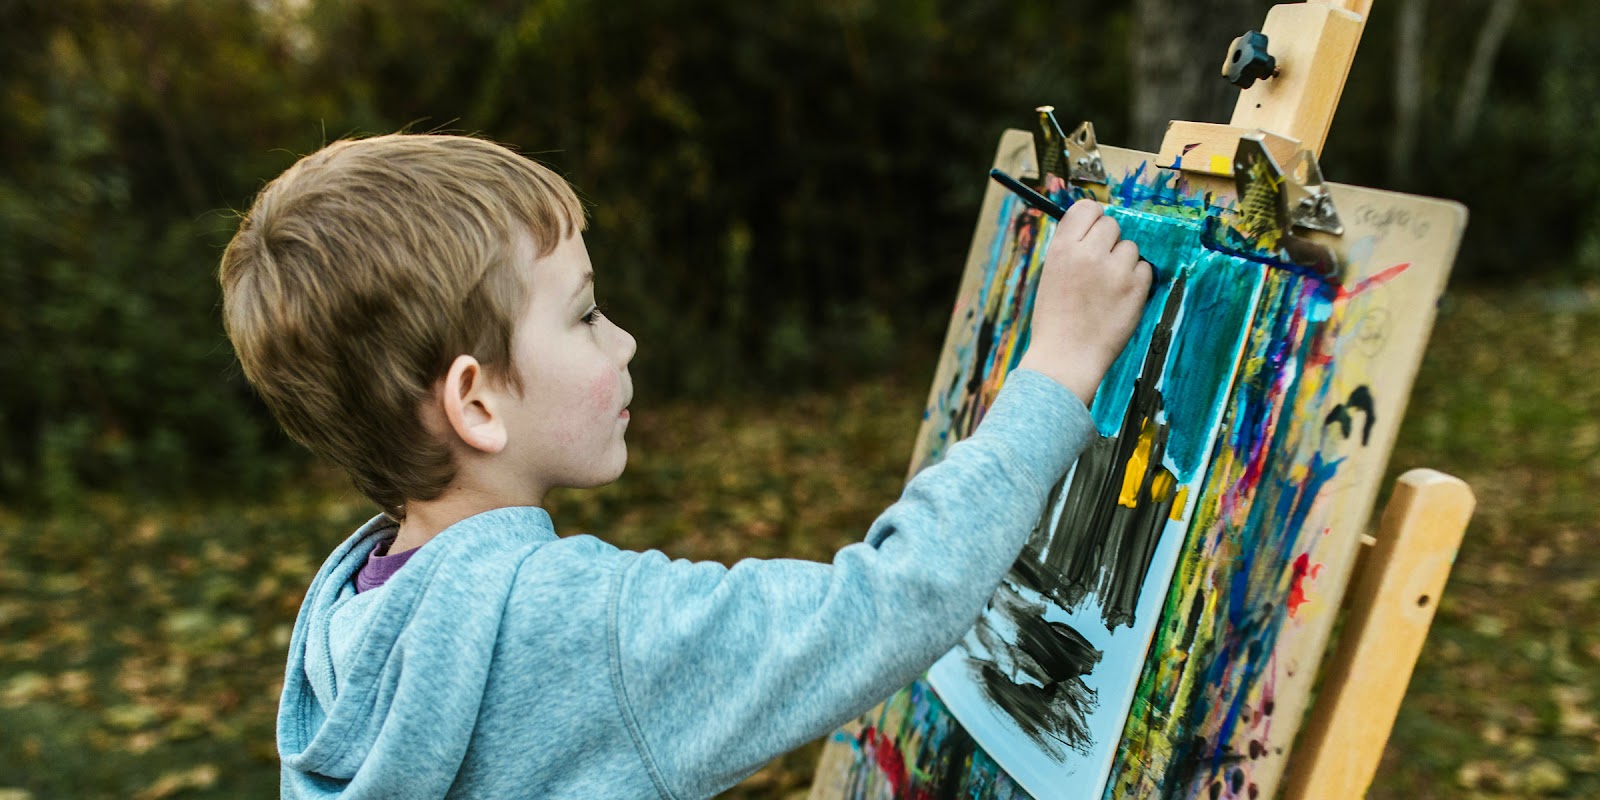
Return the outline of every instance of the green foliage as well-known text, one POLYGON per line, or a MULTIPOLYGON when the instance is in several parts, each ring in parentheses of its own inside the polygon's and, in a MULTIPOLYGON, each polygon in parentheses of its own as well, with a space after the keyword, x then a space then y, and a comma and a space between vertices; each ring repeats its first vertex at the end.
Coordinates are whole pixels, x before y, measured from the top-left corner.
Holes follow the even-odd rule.
POLYGON ((250 3, 166 4, 79 2, 7 6, 0 118, 0 334, 0 490, 65 504, 85 486, 119 486, 135 491, 174 489, 220 478, 232 486, 256 484, 284 465, 282 439, 249 399, 220 330, 214 264, 233 223, 217 211, 249 191, 264 169, 243 135, 252 124, 237 116, 213 115, 215 99, 271 89, 271 52, 243 49, 257 38, 250 3))
POLYGON ((1600 59, 1592 35, 1600 26, 1600 4, 1567 0, 1520 0, 1493 67, 1479 116, 1466 132, 1457 129, 1466 80, 1483 27, 1490 13, 1491 0, 1448 2, 1412 0, 1426 4, 1417 149, 1406 159, 1409 174, 1397 174, 1390 168, 1396 122, 1396 39, 1401 2, 1376 2, 1321 162, 1330 180, 1452 198, 1467 204, 1472 213, 1455 269, 1456 280, 1499 283, 1591 280, 1600 275, 1600 101, 1600 59))
POLYGON ((0 122, 0 328, 9 346, 0 366, 0 490, 61 504, 86 487, 189 491, 209 481, 254 485, 293 461, 292 452, 241 383, 218 323, 214 263, 255 187, 331 137, 405 129, 470 130, 519 147, 567 173, 592 204, 591 244, 608 308, 643 343, 634 370, 647 394, 817 384, 894 364, 905 340, 935 338, 954 288, 994 135, 1047 93, 1059 104, 1108 107, 1115 46, 1094 35, 1108 14, 1054 6, 1022 11, 949 2, 735 4, 661 0, 618 6, 582 0, 534 3, 417 0, 399 14, 388 3, 108 0, 8 5, 0 122))
MULTIPOLYGON (((906 345, 936 342, 944 326, 998 131, 1029 124, 1033 105, 1053 102, 1068 121, 1091 117, 1108 144, 1126 137, 1130 52, 1128 7, 1106 3, 977 4, 947 0, 786 0, 749 4, 696 0, 642 0, 621 5, 590 0, 412 0, 402 5, 372 0, 12 0, 0 4, 0 448, 0 496, 64 505, 88 488, 190 492, 210 485, 257 486, 293 467, 299 458, 243 384, 220 328, 214 264, 253 192, 297 157, 338 136, 405 129, 475 131, 548 161, 577 185, 592 207, 589 240, 607 310, 640 340, 634 371, 644 397, 822 386, 906 362, 906 345)), ((1526 0, 1508 35, 1475 133, 1456 143, 1447 134, 1464 68, 1488 6, 1480 1, 1428 18, 1422 140, 1406 189, 1461 198, 1475 208, 1458 274, 1490 279, 1600 275, 1600 104, 1587 33, 1600 19, 1589 4, 1526 0)), ((1324 160, 1330 179, 1397 186, 1388 173, 1395 3, 1379 3, 1324 160)))

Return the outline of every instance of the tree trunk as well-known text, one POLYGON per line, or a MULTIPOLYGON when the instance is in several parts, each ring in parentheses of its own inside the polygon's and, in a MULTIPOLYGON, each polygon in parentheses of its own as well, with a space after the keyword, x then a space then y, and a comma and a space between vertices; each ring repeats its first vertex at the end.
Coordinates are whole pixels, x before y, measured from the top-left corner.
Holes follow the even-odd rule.
POLYGON ((1401 0, 1396 43, 1394 76, 1395 96, 1395 130, 1390 155, 1390 178, 1393 185, 1403 188, 1408 187, 1412 172, 1411 167, 1416 151, 1423 91, 1422 82, 1422 64, 1426 10, 1426 0, 1401 0))
POLYGON ((1517 0, 1494 0, 1479 35, 1461 90, 1452 132, 1453 144, 1458 148, 1464 147, 1470 140, 1480 118, 1495 60, 1515 15, 1517 0))
POLYGON ((1152 151, 1158 149, 1169 121, 1180 120, 1227 123, 1239 92, 1220 75, 1231 40, 1248 30, 1260 29, 1273 0, 1134 0, 1130 47, 1132 66, 1132 135, 1129 146, 1152 151))

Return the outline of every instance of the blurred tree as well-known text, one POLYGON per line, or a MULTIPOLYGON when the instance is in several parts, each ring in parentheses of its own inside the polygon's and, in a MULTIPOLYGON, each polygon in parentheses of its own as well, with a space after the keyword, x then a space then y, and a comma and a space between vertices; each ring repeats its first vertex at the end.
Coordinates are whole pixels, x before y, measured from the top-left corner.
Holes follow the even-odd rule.
POLYGON ((1470 141, 1482 115, 1484 102, 1496 58, 1512 23, 1518 4, 1517 0, 1494 0, 1485 16, 1462 81, 1452 129, 1452 142, 1458 149, 1470 141))
POLYGON ((228 379, 232 360, 220 333, 213 263, 231 223, 212 212, 226 197, 242 195, 262 171, 260 157, 232 151, 268 120, 272 94, 283 91, 278 48, 260 37, 250 2, 117 2, 110 0, 10 3, 5 10, 0 118, 0 325, 6 345, 0 364, 0 488, 68 500, 82 483, 145 489, 184 486, 214 465, 224 465, 227 477, 251 482, 272 471, 270 423, 256 412, 238 379, 228 379))
POLYGON ((1093 100, 1092 86, 1115 86, 1097 79, 1119 44, 1097 35, 1109 14, 1086 2, 1022 8, 920 0, 823 4, 787 0, 755 6, 696 0, 640 0, 622 11, 606 3, 477 3, 425 0, 402 22, 372 3, 323 3, 315 8, 322 80, 342 85, 349 107, 380 110, 390 122, 480 131, 525 147, 565 171, 594 205, 590 243, 601 269, 601 289, 642 343, 635 369, 651 389, 704 391, 718 386, 815 382, 893 361, 902 335, 936 336, 952 294, 994 136, 1009 120, 1026 125, 1028 109, 1045 97, 1082 109, 1113 104, 1093 100), (377 82, 349 81, 347 75, 382 76, 377 82))
MULTIPOLYGON (((1031 124, 1031 108, 1051 102, 1067 123, 1092 118, 1103 142, 1154 146, 1168 118, 1225 119, 1232 89, 1211 76, 1226 40, 1259 22, 1264 0, 1110 3, 975 4, 950 0, 779 0, 757 5, 695 0, 478 0, 8 0, 0 3, 0 386, 0 494, 70 501, 82 487, 180 490, 269 479, 297 458, 240 379, 218 322, 215 262, 253 190, 329 138, 402 129, 471 131, 521 147, 565 173, 589 200, 602 299, 642 343, 634 368, 644 395, 749 388, 777 391, 904 363, 921 366, 943 329, 998 131, 1031 124)), ((1331 180, 1392 186, 1391 169, 1408 169, 1402 188, 1463 199, 1479 210, 1457 271, 1463 280, 1600 276, 1600 83, 1588 32, 1600 28, 1600 6, 1557 1, 1462 0, 1420 9, 1414 47, 1395 41, 1404 2, 1377 3, 1322 161, 1331 180), (1399 97, 1390 73, 1416 74, 1399 97)))
POLYGON ((1390 186, 1405 187, 1411 183, 1413 171, 1412 166, 1416 160, 1419 117, 1423 99, 1423 51, 1427 0, 1399 0, 1400 11, 1397 31, 1395 37, 1393 78, 1395 122, 1389 161, 1390 186))
POLYGON ((1132 38, 1129 46, 1133 68, 1131 72, 1132 137, 1125 145, 1151 151, 1158 150, 1169 121, 1180 120, 1227 123, 1239 92, 1219 74, 1231 40, 1248 30, 1259 30, 1273 0, 1212 0, 1203 3, 1190 0, 1136 0, 1133 7, 1132 38))

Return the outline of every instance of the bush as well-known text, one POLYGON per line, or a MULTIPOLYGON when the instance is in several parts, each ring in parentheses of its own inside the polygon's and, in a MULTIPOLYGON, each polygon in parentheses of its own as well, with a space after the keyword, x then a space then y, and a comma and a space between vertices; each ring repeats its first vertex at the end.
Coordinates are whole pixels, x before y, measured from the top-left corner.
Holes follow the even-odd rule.
MULTIPOLYGON (((740 390, 782 391, 897 366, 933 346, 944 328, 998 131, 1030 124, 1033 105, 1053 102, 1066 123, 1092 117, 1103 142, 1126 140, 1130 43, 1130 11, 1113 3, 976 4, 954 0, 834 0, 818 2, 412 0, 401 10, 377 0, 17 0, 0 8, 0 424, 0 491, 7 497, 69 501, 82 487, 166 491, 262 482, 300 460, 242 383, 220 326, 214 264, 254 191, 301 155, 345 134, 441 129, 473 132, 517 146, 563 171, 589 200, 601 301, 641 342, 634 370, 644 397, 740 390)), ((1477 135, 1455 148, 1423 147, 1407 189, 1461 198, 1479 207, 1457 274, 1495 279, 1600 273, 1597 87, 1584 25, 1556 0, 1528 0, 1507 40, 1477 135)), ((1323 163, 1332 180, 1388 186, 1393 4, 1379 4, 1323 163)), ((1484 8, 1429 20, 1423 140, 1437 142, 1484 8)))

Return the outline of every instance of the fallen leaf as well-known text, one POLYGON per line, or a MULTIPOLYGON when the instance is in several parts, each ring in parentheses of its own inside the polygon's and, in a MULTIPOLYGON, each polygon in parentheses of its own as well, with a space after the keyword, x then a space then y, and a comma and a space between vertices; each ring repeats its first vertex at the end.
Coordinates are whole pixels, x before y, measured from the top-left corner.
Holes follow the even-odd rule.
POLYGON ((126 731, 136 731, 147 727, 159 720, 160 716, 159 712, 151 706, 135 703, 127 703, 110 707, 103 712, 102 719, 107 725, 113 728, 126 731))
POLYGON ((19 707, 48 694, 51 688, 51 680, 41 672, 27 671, 16 675, 6 682, 4 689, 0 691, 0 703, 7 707, 19 707))
POLYGON ((219 777, 220 771, 214 764, 203 764, 189 769, 165 773, 149 786, 134 796, 134 800, 160 800, 187 789, 204 789, 213 786, 219 777))
POLYGON ((1565 769, 1555 762, 1544 758, 1537 758, 1513 773, 1511 782, 1514 787, 1530 793, 1542 795, 1559 793, 1568 786, 1570 779, 1565 769))

